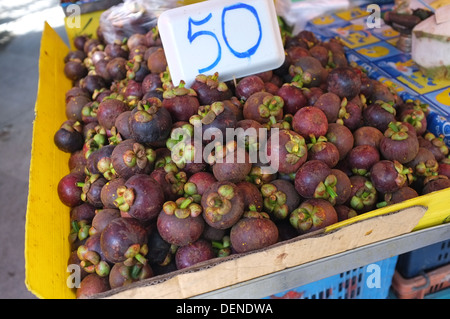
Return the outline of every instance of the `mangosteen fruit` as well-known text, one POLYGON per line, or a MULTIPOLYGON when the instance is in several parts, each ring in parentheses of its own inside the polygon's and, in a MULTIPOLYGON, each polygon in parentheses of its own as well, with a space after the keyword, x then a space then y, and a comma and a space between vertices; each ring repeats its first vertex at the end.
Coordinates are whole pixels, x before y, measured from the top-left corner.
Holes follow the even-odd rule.
POLYGON ((338 118, 339 111, 341 106, 341 100, 338 95, 335 94, 331 92, 326 92, 318 98, 314 104, 315 107, 317 107, 322 110, 325 114, 327 118, 329 123, 335 123, 338 118))
POLYGON ((236 85, 235 89, 235 93, 236 97, 240 100, 245 101, 252 95, 257 92, 265 91, 265 87, 264 82, 259 76, 255 75, 249 75, 239 80, 239 81, 236 85))
POLYGON ((419 149, 419 143, 415 131, 411 131, 405 122, 389 122, 388 129, 384 132, 384 136, 380 142, 380 153, 386 160, 397 161, 403 164, 410 162, 416 157, 419 149))
POLYGON ((329 51, 325 46, 321 44, 317 44, 310 48, 309 51, 311 55, 312 56, 318 60, 319 60, 323 67, 329 66, 328 65, 330 61, 330 53, 329 51))
POLYGON ((340 157, 339 151, 335 144, 329 142, 325 136, 321 136, 317 138, 315 136, 311 136, 310 141, 307 146, 308 148, 308 160, 319 160, 327 164, 331 168, 335 167, 339 161, 340 157))
POLYGON ((237 118, 235 112, 225 103, 221 101, 211 103, 211 105, 201 105, 198 110, 198 114, 191 116, 189 122, 195 127, 198 125, 202 130, 202 138, 204 143, 207 144, 217 139, 220 141, 226 137, 226 128, 234 129, 237 123, 237 118))
POLYGON ((419 196, 416 190, 408 186, 405 186, 392 193, 388 193, 384 194, 384 201, 380 202, 377 203, 377 208, 383 207, 391 205, 405 201, 419 196))
POLYGON ((80 261, 80 267, 88 273, 95 273, 101 277, 105 277, 109 275, 110 269, 110 265, 105 258, 103 253, 101 249, 100 240, 100 233, 96 233, 89 236, 83 245, 80 245, 77 249, 77 254, 80 261))
POLYGON ((107 181, 104 177, 98 174, 86 174, 86 178, 85 178, 84 182, 78 182, 77 186, 81 187, 82 192, 81 195, 81 199, 86 202, 90 203, 92 205, 97 208, 101 208, 103 206, 100 195, 101 194, 101 190, 107 181))
POLYGON ((203 194, 201 203, 203 210, 202 214, 207 224, 213 227, 221 229, 229 228, 239 220, 244 212, 244 201, 243 194, 239 190, 235 184, 228 181, 218 181, 210 186, 207 191, 203 194))
POLYGON ((112 263, 127 262, 132 263, 135 258, 138 261, 142 264, 146 264, 147 246, 147 231, 141 222, 133 218, 127 217, 121 217, 111 220, 110 222, 104 229, 101 234, 100 241, 101 248, 106 259, 108 261, 112 263))
POLYGON ((351 193, 348 200, 347 205, 358 213, 363 213, 372 210, 375 206, 377 202, 378 198, 378 192, 369 178, 365 176, 359 175, 354 175, 349 177, 351 184, 351 193))
POLYGON ((115 147, 111 155, 112 165, 114 170, 118 177, 121 177, 127 179, 136 174, 142 174, 149 173, 153 170, 155 158, 156 155, 154 150, 139 143, 132 139, 128 139, 121 142, 115 147))
POLYGON ((91 152, 89 156, 86 161, 86 167, 87 171, 91 174, 102 174, 106 179, 110 180, 116 177, 114 169, 112 167, 111 156, 114 149, 116 145, 109 144, 91 152))
POLYGON ((346 205, 335 205, 334 207, 338 216, 338 221, 341 221, 349 219, 354 217, 358 215, 356 211, 350 207, 346 205))
POLYGON ((333 224, 337 223, 338 219, 336 211, 332 205, 328 201, 321 199, 308 199, 300 204, 300 206, 291 213, 289 219, 292 226, 301 234, 308 233, 317 230, 322 229, 333 224))
POLYGON ((340 67, 332 69, 329 73, 327 79, 327 86, 328 92, 332 92, 341 98, 341 99, 345 97, 349 100, 359 94, 361 86, 361 80, 359 74, 355 71, 353 67, 348 66, 346 67, 340 67))
POLYGON ((442 161, 449 153, 449 148, 446 144, 444 140, 444 136, 443 135, 437 136, 432 133, 428 131, 422 136, 418 137, 420 147, 424 147, 428 149, 434 154, 435 158, 438 162, 442 161))
POLYGON ((335 123, 329 123, 327 132, 325 136, 327 141, 334 144, 338 150, 339 154, 339 160, 343 160, 347 155, 349 151, 353 148, 355 142, 353 134, 351 130, 346 126, 341 124, 335 123))
POLYGON ((150 264, 154 267, 154 265, 162 266, 166 266, 173 261, 173 256, 176 251, 178 247, 169 243, 162 238, 156 227, 149 233, 148 244, 148 260, 150 264))
POLYGON ((450 187, 450 180, 447 176, 443 175, 434 175, 432 176, 428 176, 424 181, 424 185, 422 190, 422 194, 424 195, 450 187))
POLYGON ((153 277, 153 270, 149 264, 142 265, 144 264, 137 263, 133 265, 127 265, 123 262, 120 262, 113 265, 110 271, 108 279, 109 279, 109 284, 112 289, 126 286, 133 283, 149 278, 153 277))
POLYGON ((101 277, 94 273, 92 274, 88 274, 80 283, 80 285, 76 292, 76 299, 88 299, 96 294, 108 291, 110 288, 109 282, 107 277, 101 277))
POLYGON ((295 188, 299 194, 301 196, 305 198, 319 198, 327 200, 334 203, 337 196, 336 191, 336 186, 337 180, 336 176, 332 174, 331 168, 325 163, 319 160, 309 160, 302 165, 296 173, 294 182, 295 188))
POLYGON ((356 129, 353 133, 354 141, 354 145, 356 146, 363 145, 367 144, 379 149, 379 146, 380 142, 384 135, 383 134, 380 130, 374 127, 368 126, 363 126, 356 129))
POLYGON ((107 87, 107 83, 104 78, 99 75, 95 74, 88 74, 87 76, 81 79, 80 79, 79 83, 80 87, 87 89, 91 94, 93 94, 97 91, 99 91, 107 87))
POLYGON ((373 146, 369 145, 358 145, 351 149, 347 155, 347 159, 349 167, 352 171, 353 174, 360 175, 365 175, 369 173, 372 166, 380 160, 380 155, 378 149, 373 146))
POLYGON ((103 208, 117 208, 114 204, 114 202, 117 198, 117 190, 119 187, 124 185, 126 181, 126 179, 119 177, 110 180, 105 184, 101 190, 100 197, 101 200, 103 205, 103 208))
POLYGON ((162 106, 162 102, 157 98, 151 98, 139 101, 137 106, 131 111, 128 124, 131 135, 138 143, 155 143, 165 141, 168 137, 172 128, 172 119, 170 113, 162 106))
POLYGON ((78 173, 69 173, 61 178, 58 183, 57 190, 58 196, 61 202, 65 205, 70 207, 74 207, 79 205, 83 203, 81 198, 82 190, 77 184, 85 180, 85 175, 78 173))
POLYGON ((230 238, 232 249, 238 253, 244 253, 267 247, 275 244, 278 240, 278 229, 276 225, 269 217, 267 213, 253 211, 249 211, 244 213, 241 219, 237 223, 232 226, 230 233, 230 238))
POLYGON ((400 162, 396 161, 385 160, 381 160, 373 165, 370 171, 370 178, 372 182, 374 187, 381 193, 392 193, 404 186, 408 186, 412 181, 412 169, 403 166, 400 162))
POLYGON ((336 193, 337 195, 335 201, 336 199, 335 205, 341 205, 347 202, 350 197, 351 193, 352 186, 351 181, 349 177, 346 173, 339 169, 333 168, 331 172, 335 176, 337 180, 336 185, 336 193))
POLYGON ((175 262, 178 269, 183 269, 211 259, 215 258, 215 253, 211 244, 211 243, 203 239, 199 239, 194 242, 184 246, 178 248, 175 255, 175 262))
POLYGON ((165 241, 173 245, 182 246, 192 243, 199 239, 204 229, 204 221, 202 215, 202 206, 194 202, 193 198, 189 197, 181 197, 174 201, 169 201, 165 202, 158 216, 157 223, 157 228, 160 235, 165 241))
POLYGON ((246 181, 242 181, 236 184, 238 191, 243 194, 244 202, 244 210, 246 211, 253 210, 258 211, 262 211, 263 207, 263 197, 260 191, 256 185, 250 182, 246 181))
POLYGON ((307 106, 307 99, 304 94, 301 88, 294 82, 291 83, 284 83, 277 91, 275 95, 279 96, 284 100, 283 113, 288 114, 294 115, 300 108, 307 106))
POLYGON ((417 176, 429 176, 438 174, 440 164, 437 162, 434 155, 430 150, 423 147, 419 147, 418 153, 413 160, 405 164, 406 167, 412 168, 412 173, 417 176))
POLYGON ((284 219, 300 204, 301 198, 297 192, 293 184, 289 181, 281 179, 275 179, 269 183, 263 184, 260 189, 263 199, 263 211, 267 213, 271 216, 276 220, 280 220, 284 219))
POLYGON ((220 144, 215 147, 214 155, 209 156, 209 162, 212 167, 212 172, 215 178, 219 181, 229 181, 233 183, 237 183, 244 180, 251 170, 252 166, 249 154, 245 149, 240 147, 234 142, 234 141, 224 146, 220 144))
POLYGON ((363 120, 362 111, 360 107, 353 101, 346 98, 343 98, 341 102, 341 107, 338 114, 338 118, 336 122, 344 125, 348 127, 352 131, 354 131, 360 127, 364 125, 363 120))
POLYGON ((422 109, 406 109, 398 117, 400 121, 409 123, 413 126, 418 136, 421 136, 426 132, 427 128, 427 119, 425 113, 422 109))
POLYGON ((121 217, 120 211, 118 209, 114 208, 105 208, 96 210, 95 215, 92 220, 91 227, 89 230, 89 233, 91 236, 95 234, 100 234, 109 223, 113 219, 121 217))
POLYGON ((68 61, 67 61, 64 66, 64 73, 67 78, 73 81, 76 81, 81 79, 87 75, 88 74, 88 70, 81 60, 77 59, 72 59, 68 61))
POLYGON ((126 67, 127 63, 127 59, 126 59, 122 57, 116 57, 109 60, 106 67, 108 73, 112 80, 116 81, 120 81, 126 78, 127 73, 127 69, 126 67))
POLYGON ((291 77, 291 82, 297 82, 301 83, 305 87, 317 87, 326 82, 327 76, 327 72, 318 59, 312 56, 302 56, 297 59, 294 64, 289 67, 289 74, 291 77))
POLYGON ((118 187, 117 192, 117 197, 114 203, 121 212, 125 212, 132 217, 142 221, 147 221, 155 219, 161 210, 164 203, 164 193, 159 183, 152 177, 146 174, 135 174, 128 179, 123 186, 118 187))
POLYGON ((129 107, 124 101, 120 100, 118 96, 111 95, 110 97, 106 98, 99 104, 97 112, 97 118, 100 125, 106 129, 111 129, 115 125, 115 121, 118 116, 122 113, 129 110, 129 107))
POLYGON ((197 94, 193 89, 189 89, 185 87, 184 81, 181 81, 178 86, 174 87, 173 89, 165 90, 163 94, 163 106, 168 110, 171 115, 174 122, 181 121, 189 121, 190 116, 197 114, 200 103, 198 99, 197 94))
POLYGON ((126 78, 129 80, 133 80, 139 83, 143 83, 142 82, 147 75, 150 74, 150 70, 148 69, 147 64, 145 60, 142 55, 135 55, 133 58, 129 59, 126 66, 127 70, 126 78))
POLYGON ((450 177, 450 157, 447 157, 442 160, 442 161, 438 163, 438 175, 443 175, 448 177, 449 179, 450 177))
POLYGON ((287 174, 295 173, 302 164, 307 160, 308 154, 307 146, 303 136, 294 131, 286 129, 283 129, 271 134, 267 143, 267 153, 271 166, 278 168, 278 173, 287 174))
POLYGON ((219 75, 217 72, 212 75, 205 75, 203 74, 197 75, 191 87, 193 89, 196 91, 199 101, 201 105, 210 105, 215 102, 220 101, 228 100, 233 96, 233 92, 228 87, 226 83, 219 81, 219 75))
POLYGON ((82 125, 80 122, 72 120, 68 120, 63 122, 63 123, 58 130, 54 135, 54 142, 58 149, 64 152, 69 153, 73 153, 77 151, 82 149, 84 143, 84 139, 82 133, 82 125))
MULTIPOLYGON (((187 182, 187 176, 186 172, 179 170, 175 163, 171 162, 161 167, 156 168, 149 174, 161 187, 163 191, 165 199, 173 201, 185 193, 185 186, 187 182)), ((194 196, 195 193, 191 194, 194 196)))
POLYGON ((167 67, 167 62, 164 50, 162 47, 157 47, 157 49, 152 52, 148 57, 147 62, 147 66, 151 73, 157 73, 157 74, 165 71, 167 67))
POLYGON ((70 209, 70 220, 73 221, 78 221, 85 220, 89 223, 92 221, 96 214, 96 208, 90 204, 88 203, 84 203, 82 204, 74 207, 70 209))
POLYGON ((81 123, 82 119, 82 110, 85 105, 91 102, 91 98, 87 96, 83 95, 75 95, 77 96, 72 96, 67 99, 66 102, 66 106, 65 113, 68 120, 80 121, 81 123))
POLYGON ((298 110, 295 114, 293 118, 292 125, 293 130, 302 136, 307 140, 312 136, 317 138, 321 136, 325 136, 328 130, 328 122, 327 118, 325 114, 322 110, 317 107, 311 106, 307 106, 298 110))
POLYGON ((364 125, 367 126, 374 127, 383 132, 387 129, 390 122, 394 122, 396 119, 396 109, 389 103, 379 100, 372 103, 367 106, 363 111, 363 115, 364 125))
POLYGON ((244 104, 243 111, 243 115, 245 119, 251 119, 256 121, 262 124, 270 122, 273 123, 283 118, 283 112, 284 102, 282 98, 276 95, 263 91, 253 93, 253 94, 248 97, 244 104))

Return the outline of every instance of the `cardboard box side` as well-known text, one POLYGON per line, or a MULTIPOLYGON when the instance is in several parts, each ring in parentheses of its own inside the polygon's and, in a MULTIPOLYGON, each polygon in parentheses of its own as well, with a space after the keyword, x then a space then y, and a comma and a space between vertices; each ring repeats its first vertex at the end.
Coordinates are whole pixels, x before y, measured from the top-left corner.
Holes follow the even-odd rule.
POLYGON ((395 237, 410 232, 426 212, 427 208, 422 206, 413 206, 394 212, 374 217, 347 225, 326 234, 319 232, 312 236, 300 237, 280 243, 256 252, 226 257, 214 264, 212 260, 183 271, 177 271, 177 275, 162 281, 158 278, 146 280, 125 288, 116 289, 95 296, 101 298, 187 298, 214 290, 226 287, 292 267, 339 253, 385 239, 395 237))
POLYGON ((26 285, 30 291, 40 298, 73 298, 74 294, 66 285, 67 270, 67 262, 70 252, 68 239, 70 220, 68 207, 64 206, 57 195, 57 187, 59 179, 68 173, 68 163, 69 155, 59 150, 54 146, 53 137, 65 118, 65 94, 72 84, 64 78, 63 67, 63 58, 69 51, 59 35, 45 22, 41 43, 39 67, 39 76, 38 95, 35 107, 35 115, 31 156, 28 203, 27 207, 25 237, 25 259, 26 285))

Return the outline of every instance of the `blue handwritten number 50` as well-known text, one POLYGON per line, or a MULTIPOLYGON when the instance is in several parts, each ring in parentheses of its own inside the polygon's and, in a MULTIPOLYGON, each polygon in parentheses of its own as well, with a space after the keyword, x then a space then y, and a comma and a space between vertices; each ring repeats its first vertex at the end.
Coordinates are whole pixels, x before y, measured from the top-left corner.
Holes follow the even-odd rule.
MULTIPOLYGON (((260 20, 257 12, 254 7, 243 3, 237 3, 237 4, 230 6, 224 8, 222 12, 221 21, 222 32, 222 36, 226 45, 232 54, 238 58, 248 58, 252 56, 257 50, 260 44, 262 37, 262 32, 260 20), (225 23, 225 16, 229 11, 238 9, 245 9, 249 11, 253 14, 256 19, 259 31, 259 35, 256 44, 247 50, 242 52, 239 52, 232 48, 228 41, 226 34, 225 23)), ((191 43, 198 37, 203 35, 212 37, 216 40, 218 51, 217 57, 213 63, 206 67, 198 69, 199 73, 203 73, 209 71, 215 67, 220 61, 222 57, 222 49, 220 43, 217 37, 213 32, 204 30, 192 33, 192 25, 199 26, 205 24, 212 18, 212 14, 210 12, 207 17, 202 20, 193 20, 190 16, 188 23, 188 32, 187 37, 190 43, 191 43)))

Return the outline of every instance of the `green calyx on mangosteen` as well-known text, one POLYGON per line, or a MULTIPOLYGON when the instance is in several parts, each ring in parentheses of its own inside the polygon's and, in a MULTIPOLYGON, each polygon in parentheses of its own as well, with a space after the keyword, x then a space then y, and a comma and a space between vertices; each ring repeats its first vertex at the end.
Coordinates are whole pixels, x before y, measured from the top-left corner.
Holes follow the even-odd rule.
POLYGON ((301 233, 301 234, 324 228, 328 226, 337 222, 337 214, 334 208, 328 201, 321 199, 309 199, 304 202, 295 210, 291 213, 289 218, 291 225, 301 233))
POLYGON ((275 185, 268 183, 270 184, 265 184, 261 186, 261 191, 263 198, 264 211, 274 215, 274 218, 279 219, 285 219, 289 213, 289 209, 286 203, 287 198, 285 192, 279 191, 275 185))
POLYGON ((163 204, 163 207, 157 218, 157 228, 160 235, 165 241, 173 245, 180 246, 184 246, 194 242, 199 239, 203 232, 205 225, 202 215, 202 209, 201 205, 194 202, 193 198, 189 197, 181 197, 174 201, 168 201, 163 204))
POLYGON ((244 211, 244 204, 243 195, 238 190, 236 184, 226 181, 218 181, 210 186, 207 191, 203 194, 201 204, 203 208, 203 217, 210 226, 220 229, 225 229, 231 227, 242 215, 244 211))
POLYGON ((184 198, 186 197, 180 197, 175 201, 171 201, 165 202, 162 209, 168 215, 174 215, 178 218, 184 219, 190 216, 195 217, 199 216, 202 212, 202 206, 195 202, 194 198, 190 197, 184 198))

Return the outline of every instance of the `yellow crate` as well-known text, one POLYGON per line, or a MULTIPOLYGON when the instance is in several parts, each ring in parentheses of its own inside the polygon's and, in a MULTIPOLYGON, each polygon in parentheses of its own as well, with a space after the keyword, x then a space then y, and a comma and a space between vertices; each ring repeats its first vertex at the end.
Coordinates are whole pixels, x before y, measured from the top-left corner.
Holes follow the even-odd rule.
MULTIPOLYGON (((29 192, 25 236, 26 285, 30 291, 40 298, 75 298, 75 292, 67 287, 66 282, 70 274, 67 270, 67 263, 70 253, 70 247, 68 239, 70 228, 69 208, 60 203, 57 193, 57 186, 60 179, 69 172, 68 165, 69 155, 57 149, 53 141, 54 134, 65 119, 65 92, 71 88, 71 82, 65 78, 63 71, 63 59, 70 49, 49 25, 45 24, 41 43, 39 67, 39 84, 35 112, 29 182, 29 192)), ((450 188, 367 213, 331 226, 326 229, 327 234, 320 233, 317 237, 308 235, 286 242, 278 244, 268 250, 232 257, 220 262, 215 261, 214 265, 200 271, 210 275, 213 271, 230 272, 221 283, 217 278, 201 281, 208 282, 208 288, 190 284, 200 272, 176 272, 163 281, 155 282, 146 290, 140 287, 139 294, 149 298, 183 298, 243 281, 347 250, 408 232, 441 224, 450 219, 450 188), (185 287, 192 287, 198 290, 191 291, 185 287), (303 250, 309 254, 295 253, 303 250), (244 265, 259 265, 253 268, 244 265), (428 209, 418 209, 423 206, 428 209)), ((125 289, 117 295, 127 297, 129 290, 125 289)))

